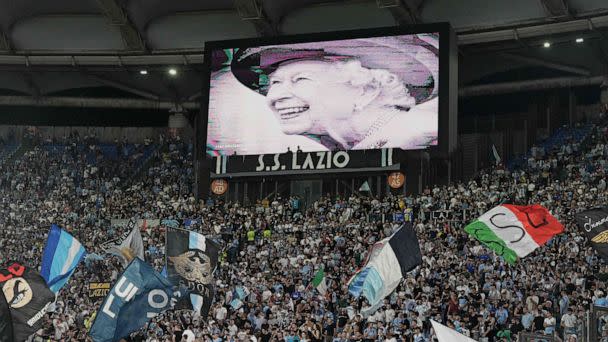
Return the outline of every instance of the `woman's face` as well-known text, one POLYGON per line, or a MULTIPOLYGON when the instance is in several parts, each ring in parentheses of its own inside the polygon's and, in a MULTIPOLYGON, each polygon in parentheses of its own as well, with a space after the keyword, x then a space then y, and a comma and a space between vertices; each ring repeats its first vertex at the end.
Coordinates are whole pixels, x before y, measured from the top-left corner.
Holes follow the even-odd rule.
POLYGON ((340 121, 351 119, 356 99, 361 94, 361 88, 354 87, 347 84, 348 76, 341 73, 330 62, 307 60, 303 60, 283 64, 269 76, 269 88, 266 99, 268 105, 275 115, 280 124, 284 134, 327 134, 328 129, 340 124, 340 121))

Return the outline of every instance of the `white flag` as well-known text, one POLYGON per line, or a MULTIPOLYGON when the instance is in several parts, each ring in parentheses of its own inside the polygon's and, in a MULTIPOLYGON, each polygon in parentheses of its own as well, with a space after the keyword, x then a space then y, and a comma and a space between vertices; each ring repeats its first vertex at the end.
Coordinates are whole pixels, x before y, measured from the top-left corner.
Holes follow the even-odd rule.
POLYGON ((432 325, 439 342, 476 342, 476 341, 466 336, 435 321, 431 320, 432 325))
POLYGON ((499 164, 501 161, 501 157, 500 157, 496 148, 494 144, 492 146, 492 151, 495 161, 496 164, 499 164))
POLYGON ((127 266, 135 257, 138 257, 142 260, 146 260, 144 258, 144 249, 143 242, 140 231, 139 227, 136 225, 130 233, 120 245, 116 245, 109 248, 107 252, 114 255, 118 256, 123 264, 123 266, 127 266))
POLYGON ((370 187, 367 181, 366 181, 360 186, 359 191, 362 192, 366 191, 368 192, 370 191, 370 187))

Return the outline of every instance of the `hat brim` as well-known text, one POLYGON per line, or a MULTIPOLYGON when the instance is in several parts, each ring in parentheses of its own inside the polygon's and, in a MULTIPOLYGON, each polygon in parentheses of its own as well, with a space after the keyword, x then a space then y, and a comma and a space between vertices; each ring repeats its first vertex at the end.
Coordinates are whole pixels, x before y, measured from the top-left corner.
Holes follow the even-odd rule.
MULTIPOLYGON (((371 69, 384 69, 396 75, 409 90, 411 95, 416 99, 417 104, 430 100, 438 95, 439 54, 438 45, 438 35, 414 35, 368 38, 319 42, 268 46, 239 49, 229 49, 224 55, 231 55, 230 70, 238 81, 248 88, 265 96, 269 88, 268 77, 273 72, 283 63, 301 60, 321 60, 331 62, 347 60, 359 60, 362 66, 371 69)), ((225 60, 216 64, 220 59, 218 55, 214 55, 214 65, 220 64, 224 65, 223 72, 227 71, 225 60)))

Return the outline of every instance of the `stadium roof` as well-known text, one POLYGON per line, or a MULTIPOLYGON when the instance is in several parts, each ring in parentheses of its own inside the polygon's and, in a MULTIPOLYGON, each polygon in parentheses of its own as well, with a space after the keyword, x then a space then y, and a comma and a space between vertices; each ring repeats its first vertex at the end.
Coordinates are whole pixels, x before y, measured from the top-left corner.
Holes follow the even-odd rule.
POLYGON ((537 66, 557 72, 557 76, 596 76, 608 74, 608 2, 604 0, 362 0, 341 1, 319 0, 160 0, 0 0, 0 88, 19 94, 42 96, 83 88, 108 87, 126 92, 136 97, 157 100, 184 101, 196 99, 200 91, 200 66, 204 41, 339 30, 449 21, 458 33, 461 58, 461 84, 473 84, 491 75, 522 67, 537 66), (176 66, 179 78, 166 75, 166 66, 176 66), (584 38, 584 47, 573 44, 576 38, 584 38), (552 45, 551 49, 541 49, 548 39, 552 45), (138 74, 142 67, 149 71, 147 75, 138 74))

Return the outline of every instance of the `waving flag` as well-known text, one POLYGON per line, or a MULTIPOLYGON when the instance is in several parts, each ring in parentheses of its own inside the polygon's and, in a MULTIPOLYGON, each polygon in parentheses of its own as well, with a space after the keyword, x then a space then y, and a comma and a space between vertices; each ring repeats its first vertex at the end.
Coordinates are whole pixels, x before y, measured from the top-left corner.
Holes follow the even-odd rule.
POLYGON ((326 295, 328 287, 327 286, 326 279, 323 266, 321 267, 315 275, 312 281, 312 286, 316 288, 318 292, 322 295, 326 295))
POLYGON ((98 311, 92 327, 89 333, 95 342, 110 342, 117 341, 140 328, 153 317, 162 312, 171 308, 174 294, 171 283, 139 258, 135 258, 127 267, 111 290, 98 311))
POLYGON ((476 342, 476 341, 456 331, 433 320, 431 320, 432 326, 436 336, 439 342, 476 342))
POLYGON ((11 315, 9 306, 3 293, 3 291, 0 295, 0 342, 12 342, 14 338, 13 336, 12 323, 11 315))
POLYGON ((508 204, 503 204, 490 210, 465 227, 465 231, 504 258, 508 263, 512 264, 516 262, 518 258, 523 258, 539 247, 543 245, 555 235, 562 233, 564 229, 563 225, 543 207, 537 204, 529 206, 520 206, 508 204))
POLYGON ((575 215, 576 220, 578 224, 583 230, 594 248, 605 261, 608 261, 608 207, 598 208, 584 211, 575 215))
POLYGON ((69 278, 73 273, 81 260, 85 257, 86 252, 82 244, 71 235, 60 228, 56 225, 52 225, 49 234, 47 242, 43 254, 41 270, 41 274, 47 283, 52 292, 57 293, 67 282, 69 278))
POLYGON ((349 291, 353 296, 358 297, 363 294, 371 306, 377 308, 377 305, 396 288, 403 277, 410 271, 422 263, 422 258, 417 238, 411 223, 405 223, 391 236, 375 244, 372 248, 365 266, 354 275, 349 282, 349 291))
POLYGON ((187 288, 191 290, 189 302, 183 301, 177 304, 176 308, 187 309, 191 309, 199 313, 202 317, 206 317, 208 313, 215 293, 213 273, 217 267, 219 251, 219 245, 210 239, 206 239, 203 235, 195 232, 171 227, 167 227, 166 232, 166 260, 168 279, 175 284, 185 284, 187 288))
POLYGON ((0 331, 4 335, 0 337, 0 341, 24 341, 32 334, 41 328, 44 317, 56 296, 49 289, 43 278, 38 272, 17 262, 9 262, 7 267, 0 267, 0 296, 4 297, 0 307, 0 331), (6 309, 8 306, 8 317, 6 309), (12 335, 8 335, 12 331, 12 335))
POLYGON ((118 245, 111 246, 107 251, 107 253, 112 254, 118 256, 122 263, 125 267, 136 257, 138 257, 144 261, 144 251, 143 240, 138 226, 135 224, 127 237, 118 245))

